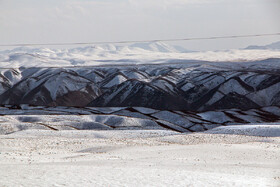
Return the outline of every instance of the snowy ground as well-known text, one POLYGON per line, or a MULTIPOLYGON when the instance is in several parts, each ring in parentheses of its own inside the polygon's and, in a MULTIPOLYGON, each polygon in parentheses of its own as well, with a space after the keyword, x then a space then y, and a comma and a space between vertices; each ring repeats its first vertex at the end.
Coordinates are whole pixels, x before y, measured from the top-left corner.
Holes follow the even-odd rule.
MULTIPOLYGON (((159 130, 119 131, 64 131, 32 130, 22 131, 7 135, 0 135, 0 176, 1 186, 189 186, 280 186, 280 136, 276 137, 272 133, 270 137, 250 136, 227 134, 230 132, 224 129, 225 134, 214 134, 215 129, 204 133, 183 134, 172 131, 159 130)), ((235 130, 240 135, 242 131, 251 132, 247 128, 240 127, 239 131, 235 130)), ((264 127, 256 127, 261 132, 264 127)), ((221 127, 218 133, 223 133, 221 127)))

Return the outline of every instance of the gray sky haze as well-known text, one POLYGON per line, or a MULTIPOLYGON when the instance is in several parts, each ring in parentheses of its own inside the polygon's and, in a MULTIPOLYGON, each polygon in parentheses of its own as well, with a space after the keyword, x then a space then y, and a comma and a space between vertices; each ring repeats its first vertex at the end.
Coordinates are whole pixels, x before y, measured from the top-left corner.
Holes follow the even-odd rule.
MULTIPOLYGON (((0 0, 0 44, 27 43, 44 43, 108 41, 137 40, 144 40, 199 37, 271 33, 280 32, 280 0, 0 0)), ((280 40, 280 36, 273 37, 251 38, 196 41, 170 43, 181 45, 187 49, 196 50, 211 50, 239 48, 254 44, 260 45, 267 44, 280 40)))

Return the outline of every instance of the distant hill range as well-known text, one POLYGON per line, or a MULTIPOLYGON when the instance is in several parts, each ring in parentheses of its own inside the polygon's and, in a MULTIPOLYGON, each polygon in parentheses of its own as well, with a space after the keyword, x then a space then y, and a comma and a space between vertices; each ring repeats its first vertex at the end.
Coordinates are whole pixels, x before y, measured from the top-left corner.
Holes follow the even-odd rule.
POLYGON ((262 46, 254 45, 249 46, 246 48, 244 49, 249 49, 253 50, 256 49, 267 50, 265 49, 272 50, 280 50, 280 40, 279 42, 275 42, 271 44, 262 46))

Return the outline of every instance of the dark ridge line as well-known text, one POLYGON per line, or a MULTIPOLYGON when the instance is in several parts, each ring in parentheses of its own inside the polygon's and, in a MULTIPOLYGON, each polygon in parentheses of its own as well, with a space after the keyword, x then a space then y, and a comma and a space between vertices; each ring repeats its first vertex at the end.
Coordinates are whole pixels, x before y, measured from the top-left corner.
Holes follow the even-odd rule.
MULTIPOLYGON (((48 125, 44 124, 40 122, 35 123, 33 124, 38 124, 46 127, 50 129, 55 131, 59 131, 59 130, 55 128, 48 125)), ((29 121, 28 123, 30 123, 29 121)))
MULTIPOLYGON (((178 130, 157 121, 155 121, 158 125, 166 129, 169 129, 169 130, 176 131, 176 132, 185 133, 185 132, 178 130)), ((192 131, 189 130, 191 133, 192 131)), ((188 129, 187 130, 188 130, 188 129)))
MULTIPOLYGON (((175 125, 173 126, 178 126, 179 127, 187 130, 191 132, 195 132, 185 127, 183 127, 179 125, 169 122, 163 119, 159 119, 153 116, 151 115, 153 114, 142 114, 145 115, 153 119, 153 121, 157 122, 155 123, 161 123, 156 120, 159 120, 164 121, 168 123, 175 125)), ((165 126, 168 126, 164 124, 162 124, 165 126)), ((169 112, 171 112, 170 110, 169 112)), ((171 128, 170 126, 169 128, 171 128)))
MULTIPOLYGON (((131 112, 134 111, 132 112, 136 112, 148 117, 150 117, 152 121, 153 121, 159 125, 163 127, 163 126, 158 123, 161 123, 156 120, 159 120, 164 121, 168 123, 173 124, 175 126, 177 126, 184 129, 193 132, 190 129, 183 127, 173 123, 169 122, 165 120, 156 118, 157 117, 152 116, 152 114, 145 114, 140 112, 136 110, 131 107, 129 109, 125 109, 121 110, 120 111, 127 110, 131 112)), ((142 119, 144 118, 136 117, 131 117, 134 118, 142 119)), ((127 117, 128 117, 130 116, 118 115, 120 116, 127 117)), ((117 115, 119 114, 114 114, 115 112, 111 113, 112 114, 117 115)), ((173 129, 173 128, 168 126, 169 128, 173 129)), ((166 126, 168 125, 162 124, 165 126, 166 126)), ((176 130, 179 132, 181 131, 176 130)), ((116 111, 116 113, 117 112, 119 111, 116 111)), ((156 111, 155 113, 157 113, 156 111)))
MULTIPOLYGON (((105 123, 101 123, 99 124, 104 124, 102 125, 107 126, 113 129, 114 129, 118 128, 116 126, 112 126, 105 123)), ((100 122, 96 122, 98 123, 100 122)))
MULTIPOLYGON (((72 128, 76 130, 82 130, 80 129, 79 129, 70 125, 64 125, 64 126, 72 128)), ((55 126, 55 125, 54 124, 54 126, 55 126)), ((58 126, 58 125, 57 124, 57 126, 58 126)))
POLYGON ((224 114, 238 123, 246 124, 251 123, 247 121, 237 117, 230 113, 225 111, 224 114))
POLYGON ((270 112, 264 111, 263 109, 259 109, 259 111, 255 111, 256 113, 260 115, 264 115, 268 117, 269 119, 273 118, 275 121, 280 120, 280 116, 278 116, 270 112))
MULTIPOLYGON (((206 124, 200 123, 193 123, 195 124, 187 128, 190 128, 194 127, 198 125, 202 127, 203 129, 202 133, 203 132, 208 130, 210 130, 203 125, 207 125, 206 124)), ((192 131, 195 132, 200 132, 198 131, 192 131)), ((188 129, 190 130, 192 129, 188 129)), ((191 122, 192 122, 192 121, 191 120, 191 122)))
MULTIPOLYGON (((105 77, 103 74, 97 71, 94 71, 94 73, 98 75, 100 77, 104 79, 105 77)), ((90 73, 92 73, 91 71, 90 73)), ((89 74, 89 73, 88 72, 88 74, 89 74)))

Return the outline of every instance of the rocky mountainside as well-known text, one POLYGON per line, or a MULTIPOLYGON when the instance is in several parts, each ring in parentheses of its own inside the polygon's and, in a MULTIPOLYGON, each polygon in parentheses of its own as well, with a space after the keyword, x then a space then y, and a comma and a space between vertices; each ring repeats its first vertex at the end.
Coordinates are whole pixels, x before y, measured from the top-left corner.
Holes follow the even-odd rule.
POLYGON ((205 111, 223 109, 230 109, 235 108, 243 110, 280 105, 280 70, 279 65, 274 65, 280 63, 279 59, 269 59, 265 61, 237 63, 215 63, 211 62, 177 63, 157 65, 130 65, 58 68, 26 68, 0 69, 0 104, 18 105, 23 104, 47 106, 77 106, 82 107, 86 106, 95 107, 147 107, 162 110, 205 111))

